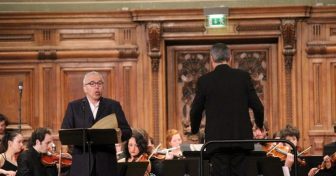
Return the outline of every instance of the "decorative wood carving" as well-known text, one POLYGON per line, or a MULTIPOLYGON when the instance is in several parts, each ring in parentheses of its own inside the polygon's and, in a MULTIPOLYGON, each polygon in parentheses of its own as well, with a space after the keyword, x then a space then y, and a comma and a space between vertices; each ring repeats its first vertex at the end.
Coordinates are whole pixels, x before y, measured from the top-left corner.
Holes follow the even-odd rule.
POLYGON ((310 45, 308 43, 307 49, 306 47, 306 51, 309 57, 313 57, 314 55, 318 55, 320 57, 322 54, 323 56, 324 57, 335 57, 336 53, 336 44, 333 46, 327 46, 326 44, 310 45))
POLYGON ((330 28, 330 36, 335 36, 336 34, 336 28, 330 28))
POLYGON ((161 41, 161 24, 159 23, 149 23, 147 24, 148 32, 149 51, 148 53, 151 59, 152 67, 152 71, 154 72, 158 72, 159 68, 161 53, 160 43, 161 41))
POLYGON ((0 42, 7 42, 11 41, 15 42, 20 41, 33 41, 33 39, 34 35, 32 34, 0 34, 0 42))
POLYGON ((38 54, 37 59, 40 60, 56 60, 57 58, 56 50, 51 50, 47 51, 38 51, 38 54))
POLYGON ((162 25, 163 27, 163 32, 173 32, 177 33, 182 32, 186 32, 190 33, 195 32, 205 32, 206 30, 205 26, 203 21, 196 22, 192 22, 184 21, 185 22, 175 23, 177 22, 171 23, 167 22, 162 25))
POLYGON ((296 51, 295 46, 296 48, 296 23, 295 19, 284 19, 280 22, 282 22, 281 27, 282 36, 283 40, 283 53, 285 61, 285 74, 286 94, 286 115, 287 123, 291 124, 293 119, 292 116, 292 85, 291 72, 293 60, 293 57, 296 51))
MULTIPOLYGON (((199 140, 197 136, 191 134, 190 128, 190 121, 189 112, 195 93, 196 83, 199 77, 210 71, 209 60, 209 52, 176 52, 177 62, 178 75, 177 79, 179 83, 182 83, 182 96, 181 98, 183 107, 182 108, 182 126, 184 135, 186 135, 188 141, 192 141, 193 142, 198 143, 199 140)), ((204 132, 205 123, 203 119, 200 129, 201 132, 204 132)))
POLYGON ((264 31, 275 30, 279 30, 280 28, 280 26, 278 25, 245 25, 239 24, 236 26, 236 30, 237 32, 254 31, 264 31))
POLYGON ((284 47, 283 53, 285 57, 285 68, 287 72, 291 72, 293 57, 295 53, 296 41, 296 24, 295 19, 284 19, 282 20, 281 29, 283 41, 283 49, 284 47))
POLYGON ((321 63, 314 63, 313 66, 312 70, 313 72, 313 86, 312 88, 314 93, 312 99, 313 97, 313 105, 314 113, 312 114, 313 118, 314 126, 321 126, 322 124, 322 117, 321 106, 323 106, 322 95, 322 88, 321 86, 322 84, 323 86, 321 77, 322 65, 321 63))
POLYGON ((118 57, 121 58, 138 58, 139 54, 139 51, 134 49, 132 50, 120 50, 119 55, 118 57))
MULTIPOLYGON (((331 114, 332 122, 334 129, 334 133, 336 133, 336 62, 335 60, 332 64, 331 62, 331 82, 330 80, 331 84, 331 114)), ((335 136, 336 138, 336 135, 335 136)))
POLYGON ((234 64, 235 62, 235 67, 246 71, 250 73, 251 75, 252 81, 258 95, 261 99, 264 99, 264 86, 267 79, 267 67, 266 54, 269 54, 265 51, 237 51, 239 52, 234 52, 233 58, 234 64))

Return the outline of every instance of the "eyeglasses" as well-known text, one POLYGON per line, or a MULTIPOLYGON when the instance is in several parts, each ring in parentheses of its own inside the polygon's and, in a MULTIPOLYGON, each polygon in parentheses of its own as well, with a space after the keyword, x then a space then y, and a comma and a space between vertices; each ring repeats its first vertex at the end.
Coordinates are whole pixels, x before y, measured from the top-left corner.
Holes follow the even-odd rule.
POLYGON ((100 87, 105 83, 102 81, 97 81, 99 82, 92 81, 91 82, 84 84, 86 85, 90 85, 91 87, 95 87, 97 84, 99 88, 100 87))

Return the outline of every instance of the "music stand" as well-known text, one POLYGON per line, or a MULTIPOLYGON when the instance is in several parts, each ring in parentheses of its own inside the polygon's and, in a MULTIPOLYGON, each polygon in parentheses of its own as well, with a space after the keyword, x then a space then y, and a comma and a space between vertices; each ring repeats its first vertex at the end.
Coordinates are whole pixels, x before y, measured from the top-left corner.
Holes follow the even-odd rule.
POLYGON ((118 176, 140 176, 144 175, 147 169, 149 162, 122 162, 124 163, 119 163, 117 164, 118 176))
POLYGON ((83 154, 85 154, 85 146, 89 147, 88 148, 89 158, 89 175, 91 175, 91 153, 92 155, 91 146, 94 145, 113 145, 118 142, 117 137, 117 133, 115 129, 98 129, 86 128, 88 129, 82 128, 77 128, 73 129, 60 129, 59 132, 59 137, 62 145, 72 145, 83 146, 83 154))

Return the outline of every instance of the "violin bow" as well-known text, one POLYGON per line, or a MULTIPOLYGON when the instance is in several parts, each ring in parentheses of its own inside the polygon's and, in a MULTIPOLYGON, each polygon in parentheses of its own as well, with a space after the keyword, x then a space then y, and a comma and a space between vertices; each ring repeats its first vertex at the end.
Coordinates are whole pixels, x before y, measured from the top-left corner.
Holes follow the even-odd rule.
POLYGON ((298 156, 299 156, 311 149, 312 146, 310 146, 308 147, 297 155, 298 156))
POLYGON ((277 144, 273 147, 267 152, 267 155, 271 153, 273 150, 277 148, 280 143, 277 144))
POLYGON ((62 150, 60 149, 59 163, 58 174, 58 176, 61 176, 61 168, 62 162, 61 158, 63 158, 61 156, 62 152, 61 154, 62 150))
POLYGON ((161 142, 152 152, 148 158, 148 160, 156 153, 157 153, 158 150, 161 145, 161 142))

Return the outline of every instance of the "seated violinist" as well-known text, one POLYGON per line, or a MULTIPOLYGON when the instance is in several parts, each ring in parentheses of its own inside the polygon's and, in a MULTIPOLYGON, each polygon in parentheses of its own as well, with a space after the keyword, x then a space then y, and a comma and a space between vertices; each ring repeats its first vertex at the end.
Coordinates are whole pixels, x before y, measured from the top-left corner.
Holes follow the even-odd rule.
POLYGON ((22 151, 23 147, 23 137, 20 133, 13 131, 14 132, 5 133, 2 139, 1 149, 0 164, 0 176, 14 176, 16 175, 17 165, 17 157, 16 155, 20 153, 22 151))
POLYGON ((34 130, 28 143, 28 150, 22 152, 19 156, 17 162, 18 160, 18 168, 16 176, 57 176, 57 170, 56 165, 49 166, 45 166, 42 162, 41 157, 42 154, 46 154, 50 148, 53 143, 53 141, 50 130, 46 128, 38 128, 34 130))
MULTIPOLYGON (((149 162, 147 150, 148 140, 148 135, 144 133, 146 131, 142 130, 132 129, 132 137, 126 141, 124 149, 125 154, 125 158, 121 160, 117 161, 120 162, 149 162)), ((144 176, 150 175, 149 174, 151 171, 151 167, 150 162, 144 176)))
MULTIPOLYGON (((307 174, 308 170, 308 169, 305 165, 305 161, 300 159, 299 157, 302 154, 304 154, 304 152, 309 150, 310 147, 303 151, 303 149, 302 151, 298 145, 298 142, 300 138, 300 133, 298 129, 290 125, 287 125, 286 128, 285 128, 280 131, 281 139, 285 139, 288 140, 293 143, 296 148, 296 149, 298 152, 298 161, 297 159, 298 165, 298 171, 307 174)), ((292 171, 291 169, 293 165, 294 161, 293 149, 292 148, 289 144, 283 144, 287 147, 288 151, 284 166, 287 167, 288 167, 288 169, 292 171)))
POLYGON ((180 133, 175 129, 169 129, 167 132, 166 140, 167 148, 168 149, 162 151, 166 151, 166 159, 179 159, 183 157, 182 152, 180 148, 180 146, 182 143, 182 137, 180 133))
POLYGON ((330 156, 328 155, 324 156, 322 164, 317 167, 313 168, 311 168, 308 174, 308 176, 335 176, 336 174, 336 167, 335 163, 336 157, 336 153, 334 153, 334 154, 330 156))

